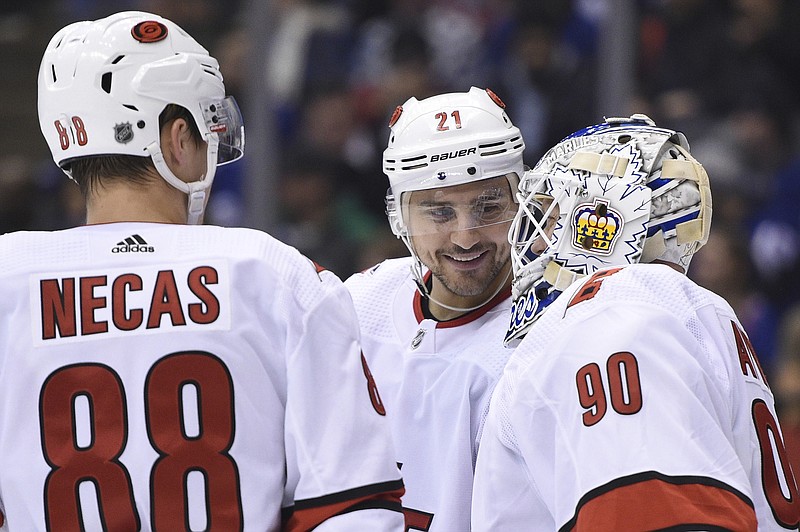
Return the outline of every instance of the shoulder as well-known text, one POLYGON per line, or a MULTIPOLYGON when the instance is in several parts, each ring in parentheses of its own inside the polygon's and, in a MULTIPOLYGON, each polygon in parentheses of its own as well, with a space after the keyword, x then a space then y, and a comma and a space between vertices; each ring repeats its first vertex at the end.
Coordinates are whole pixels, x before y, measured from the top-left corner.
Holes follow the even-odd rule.
POLYGON ((575 282, 560 296, 555 305, 562 312, 575 312, 580 307, 595 307, 591 311, 587 308, 584 312, 596 312, 597 307, 614 307, 617 312, 637 313, 644 306, 654 312, 661 312, 682 316, 694 313, 699 308, 706 305, 727 306, 722 298, 702 287, 685 275, 663 264, 635 264, 619 268, 605 268, 575 282))
POLYGON ((387 294, 392 293, 408 283, 414 284, 411 269, 413 259, 409 257, 388 259, 370 268, 352 275, 344 283, 354 300, 369 299, 375 294, 387 294))
POLYGON ((693 325, 701 308, 728 309, 728 305, 718 296, 694 283, 691 279, 667 266, 656 264, 638 264, 619 268, 605 268, 573 283, 549 306, 515 350, 511 365, 518 373, 535 362, 537 368, 560 366, 565 362, 563 352, 570 352, 578 358, 598 350, 606 350, 610 353, 641 342, 652 343, 656 341, 656 333, 688 339, 693 333, 693 325), (543 356, 544 352, 563 354, 559 357, 543 356))
POLYGON ((238 282, 252 291, 269 292, 272 298, 288 304, 290 300, 306 308, 313 308, 330 294, 337 293, 340 298, 345 291, 341 281, 335 274, 322 268, 295 248, 260 230, 249 228, 210 226, 174 226, 164 225, 159 228, 171 236, 171 240, 181 249, 180 257, 190 260, 195 257, 218 257, 227 261, 236 269, 238 282))
POLYGON ((0 275, 46 268, 51 268, 55 265, 60 265, 71 259, 73 255, 85 255, 84 251, 75 246, 72 229, 61 231, 19 231, 0 235, 0 275))

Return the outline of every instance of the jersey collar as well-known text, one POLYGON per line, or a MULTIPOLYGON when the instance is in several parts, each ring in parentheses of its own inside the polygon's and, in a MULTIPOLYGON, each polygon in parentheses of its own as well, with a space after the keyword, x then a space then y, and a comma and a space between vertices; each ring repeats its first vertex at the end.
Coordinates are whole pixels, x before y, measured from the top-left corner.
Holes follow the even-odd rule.
MULTIPOLYGON (((498 304, 511 296, 511 287, 508 286, 497 294, 490 300, 482 306, 456 318, 444 321, 437 321, 436 328, 450 328, 460 326, 476 320, 498 305, 498 304)), ((422 295, 419 290, 415 290, 413 301, 413 311, 418 324, 426 319, 422 307, 422 295)), ((427 285, 431 277, 431 272, 427 271, 424 277, 424 283, 427 285)))

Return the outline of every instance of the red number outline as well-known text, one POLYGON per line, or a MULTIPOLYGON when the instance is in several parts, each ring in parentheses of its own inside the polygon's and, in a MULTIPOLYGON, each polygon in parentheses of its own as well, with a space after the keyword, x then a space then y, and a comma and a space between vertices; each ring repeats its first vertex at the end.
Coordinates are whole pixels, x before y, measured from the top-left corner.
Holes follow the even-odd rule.
MULTIPOLYGON (((612 354, 606 361, 606 372, 608 383, 608 395, 613 410, 621 415, 632 415, 637 413, 642 409, 643 399, 637 358, 631 353, 623 351, 612 354)), ((597 363, 592 362, 581 367, 576 374, 576 384, 579 403, 585 410, 582 416, 583 424, 587 427, 594 425, 600 421, 606 414, 609 401, 606 397, 606 390, 600 367, 597 363)))
MULTIPOLYGON (((151 444, 160 456, 152 466, 150 487, 152 524, 155 529, 189 529, 185 483, 189 472, 198 471, 204 475, 207 526, 234 530, 242 530, 243 520, 238 466, 228 452, 234 440, 235 429, 233 381, 223 361, 211 354, 199 350, 168 354, 151 365, 144 387, 145 419, 151 444), (200 432, 197 436, 187 436, 183 419, 182 390, 185 385, 195 386, 197 394, 200 432)), ((80 531, 84 529, 77 486, 82 482, 92 482, 95 487, 101 521, 106 530, 137 530, 141 528, 129 472, 119 458, 124 452, 128 437, 126 392, 119 376, 110 366, 102 364, 75 364, 56 369, 46 378, 40 392, 40 433, 43 456, 51 468, 44 485, 44 511, 48 530, 80 531), (91 443, 82 447, 78 445, 74 402, 82 395, 89 402, 91 443)))

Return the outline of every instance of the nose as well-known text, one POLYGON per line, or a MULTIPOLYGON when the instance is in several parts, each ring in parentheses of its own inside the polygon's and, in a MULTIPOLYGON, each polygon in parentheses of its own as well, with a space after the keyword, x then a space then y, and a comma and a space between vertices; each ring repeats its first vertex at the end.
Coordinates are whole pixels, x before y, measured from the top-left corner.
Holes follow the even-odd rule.
POLYGON ((477 229, 473 228, 466 228, 464 229, 457 229, 451 232, 451 242, 462 249, 466 250, 471 248, 480 241, 480 236, 477 229))
POLYGON ((531 251, 537 255, 541 255, 547 248, 547 244, 542 237, 538 237, 531 246, 531 251))

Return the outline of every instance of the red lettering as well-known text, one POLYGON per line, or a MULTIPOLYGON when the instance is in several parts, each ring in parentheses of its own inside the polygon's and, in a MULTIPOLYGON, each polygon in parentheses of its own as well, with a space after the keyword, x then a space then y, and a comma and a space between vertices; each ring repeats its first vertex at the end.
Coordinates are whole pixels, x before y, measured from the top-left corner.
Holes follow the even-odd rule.
POLYGON ((159 328, 162 317, 165 313, 170 316, 173 326, 186 325, 185 319, 182 309, 179 295, 173 272, 166 270, 158 273, 153 293, 147 326, 148 329, 159 328))
POLYGON ((584 301, 592 299, 600 289, 603 279, 619 271, 622 268, 614 268, 607 270, 597 272, 590 277, 578 291, 569 303, 568 302, 567 308, 584 301))
POLYGON ((80 278, 81 322, 81 334, 86 335, 108 332, 108 325, 106 321, 95 321, 95 309, 106 307, 106 297, 94 297, 94 288, 98 286, 105 286, 107 283, 107 276, 96 276, 90 277, 80 278))
POLYGON ((123 274, 115 279, 112 286, 112 317, 115 327, 120 330, 127 331, 134 330, 143 324, 143 310, 139 309, 131 309, 129 314, 127 308, 126 295, 128 291, 141 291, 143 286, 141 277, 135 274, 123 274))
POLYGON ((208 284, 218 284, 218 273, 214 268, 206 266, 194 268, 189 274, 188 279, 189 290, 201 300, 201 303, 193 303, 188 305, 188 311, 189 317, 194 323, 201 324, 208 324, 213 322, 219 317, 220 311, 219 301, 215 296, 206 286, 208 284))
POLYGON ((365 357, 362 352, 361 356, 362 368, 368 384, 368 391, 371 403, 375 411, 380 415, 385 416, 386 412, 376 384, 373 376, 369 368, 365 357))
POLYGON ((141 327, 145 322, 148 329, 160 327, 164 314, 168 315, 172 326, 183 326, 187 324, 185 310, 193 323, 203 325, 212 323, 219 319, 221 312, 221 303, 208 286, 219 284, 219 272, 211 266, 200 266, 190 271, 187 278, 188 289, 200 301, 191 303, 184 310, 173 270, 160 271, 156 276, 149 308, 131 308, 129 299, 132 293, 144 291, 144 281, 140 275, 133 273, 119 274, 110 284, 110 291, 97 289, 109 286, 108 275, 89 276, 80 278, 46 279, 40 281, 41 329, 42 340, 105 333, 109 331, 109 320, 118 331, 132 331, 141 327), (98 319, 97 310, 109 308, 112 317, 108 320, 98 319), (77 327, 80 318, 80 333, 77 327))
POLYGON ((742 329, 733 321, 731 321, 742 373, 746 376, 749 375, 757 379, 762 380, 767 387, 769 387, 766 377, 759 360, 749 339, 742 329))
POLYGON ((40 280, 40 289, 42 320, 42 339, 44 340, 56 338, 56 328, 60 337, 71 337, 77 335, 75 296, 75 278, 66 278, 62 280, 63 286, 63 291, 57 279, 40 280))

